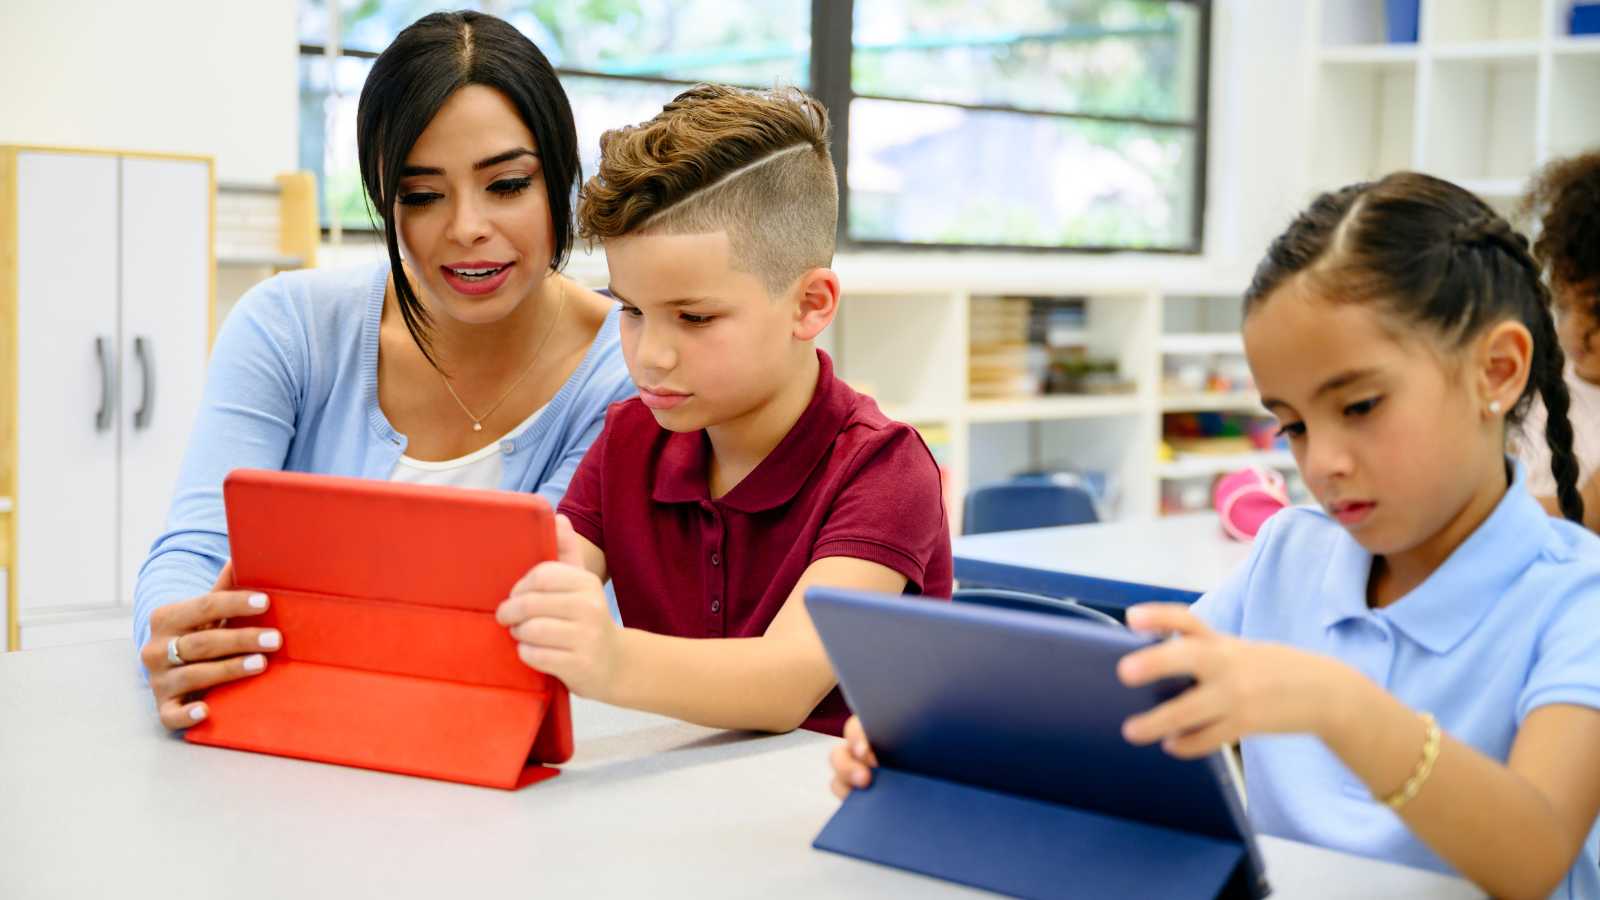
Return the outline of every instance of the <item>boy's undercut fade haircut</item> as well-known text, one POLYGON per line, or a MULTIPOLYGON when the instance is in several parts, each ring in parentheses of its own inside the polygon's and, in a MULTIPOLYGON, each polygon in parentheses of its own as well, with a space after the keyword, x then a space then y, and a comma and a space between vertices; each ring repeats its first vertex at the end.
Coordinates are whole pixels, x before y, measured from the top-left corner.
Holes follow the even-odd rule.
POLYGON ((831 265, 836 242, 838 189, 828 144, 828 115, 823 104, 798 89, 750 90, 721 85, 699 85, 676 96, 657 116, 642 124, 604 132, 598 174, 585 184, 579 196, 579 235, 590 241, 633 235, 728 233, 735 268, 759 276, 772 296, 779 295, 807 270, 831 265))

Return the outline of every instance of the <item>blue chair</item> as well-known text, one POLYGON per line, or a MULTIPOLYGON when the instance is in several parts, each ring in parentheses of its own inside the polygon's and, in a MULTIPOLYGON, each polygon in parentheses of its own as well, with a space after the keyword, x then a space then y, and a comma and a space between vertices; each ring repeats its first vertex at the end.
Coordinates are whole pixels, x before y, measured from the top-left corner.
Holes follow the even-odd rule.
POLYGON ((975 604, 989 607, 1072 617, 1118 628, 1124 627, 1115 617, 1067 598, 1055 598, 1043 595, 1008 590, 985 588, 970 588, 956 591, 951 598, 953 602, 975 604))
POLYGON ((968 493, 964 506, 963 535, 1046 527, 1094 523, 1100 520, 1093 495, 1077 477, 1069 475, 1057 475, 1047 479, 1034 477, 979 486, 968 493))

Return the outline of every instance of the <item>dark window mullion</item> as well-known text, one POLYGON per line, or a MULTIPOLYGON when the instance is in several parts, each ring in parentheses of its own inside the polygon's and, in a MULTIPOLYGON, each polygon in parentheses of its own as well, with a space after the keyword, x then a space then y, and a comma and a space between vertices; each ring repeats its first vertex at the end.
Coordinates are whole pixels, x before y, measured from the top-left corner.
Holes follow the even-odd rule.
MULTIPOLYGON (((344 47, 340 51, 340 55, 363 59, 376 59, 381 53, 368 50, 344 47)), ((301 55, 309 55, 322 56, 326 54, 327 49, 324 45, 305 43, 301 43, 299 47, 301 55)))
POLYGON ((812 0, 812 15, 810 91, 828 109, 831 125, 831 146, 838 186, 838 212, 837 235, 840 245, 849 243, 849 210, 848 165, 849 117, 852 95, 853 12, 854 0, 812 0))
POLYGON ((1196 114, 1198 121, 1198 129, 1195 136, 1195 160, 1193 173, 1190 245, 1193 253, 1203 252, 1208 179, 1207 175, 1210 114, 1210 70, 1212 42, 1212 5, 1210 0, 1194 0, 1199 16, 1196 114))

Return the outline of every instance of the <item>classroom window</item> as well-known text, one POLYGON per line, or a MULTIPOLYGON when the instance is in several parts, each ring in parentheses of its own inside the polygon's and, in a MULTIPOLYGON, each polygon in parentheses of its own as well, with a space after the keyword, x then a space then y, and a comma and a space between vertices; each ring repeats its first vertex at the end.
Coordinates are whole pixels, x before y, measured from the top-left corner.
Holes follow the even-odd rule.
POLYGON ((855 244, 1199 251, 1203 208, 1207 3, 1172 0, 997 0, 979 5, 945 0, 859 0, 853 4, 848 93, 833 85, 830 106, 849 106, 844 184, 846 236, 855 244))
MULTIPOLYGON (((1209 6, 1204 0, 757 0, 733 4, 699 0, 486 1, 466 4, 508 19, 532 38, 554 63, 573 102, 585 174, 594 173, 601 131, 647 118, 687 85, 707 79, 757 87, 794 83, 814 92, 831 108, 841 184, 841 238, 848 247, 984 247, 1198 252, 1202 238, 1209 6)), ((330 66, 328 0, 303 0, 301 8, 301 161, 323 184, 322 217, 348 228, 373 228, 357 173, 354 143, 355 103, 372 59, 404 26, 437 6, 415 0, 339 0, 341 56, 330 66)))

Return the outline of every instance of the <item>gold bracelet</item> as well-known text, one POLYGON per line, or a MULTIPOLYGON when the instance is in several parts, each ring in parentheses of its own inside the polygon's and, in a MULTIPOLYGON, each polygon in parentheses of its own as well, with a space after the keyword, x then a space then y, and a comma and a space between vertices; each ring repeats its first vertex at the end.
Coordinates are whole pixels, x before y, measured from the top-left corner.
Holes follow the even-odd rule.
POLYGON ((1399 790, 1383 800, 1384 804, 1394 810, 1399 810, 1416 795, 1431 774, 1440 751, 1442 734, 1435 718, 1431 713, 1423 712, 1421 717, 1426 728, 1426 735, 1421 757, 1412 775, 1399 790))

